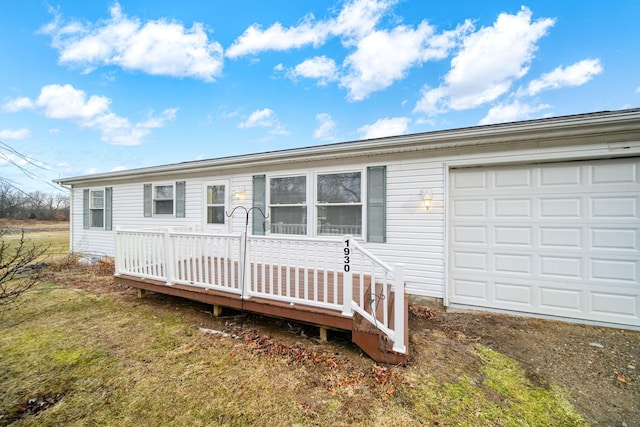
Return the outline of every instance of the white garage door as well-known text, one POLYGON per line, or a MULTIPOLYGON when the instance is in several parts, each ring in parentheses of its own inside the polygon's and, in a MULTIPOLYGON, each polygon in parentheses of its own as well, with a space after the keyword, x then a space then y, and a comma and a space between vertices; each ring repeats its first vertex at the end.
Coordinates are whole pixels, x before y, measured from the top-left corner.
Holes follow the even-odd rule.
POLYGON ((636 326, 640 325, 640 158, 595 161, 554 163, 522 166, 452 169, 450 177, 449 242, 449 295, 451 303, 636 326))

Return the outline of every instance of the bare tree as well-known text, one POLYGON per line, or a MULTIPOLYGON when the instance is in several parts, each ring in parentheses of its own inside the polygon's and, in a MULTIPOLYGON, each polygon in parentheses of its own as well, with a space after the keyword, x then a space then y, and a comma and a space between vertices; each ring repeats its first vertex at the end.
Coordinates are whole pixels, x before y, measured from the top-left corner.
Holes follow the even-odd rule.
POLYGON ((36 261, 42 262, 42 259, 50 246, 38 246, 34 244, 29 244, 24 235, 24 230, 21 234, 19 240, 12 244, 4 238, 8 231, 7 229, 0 229, 0 255, 0 314, 14 304, 15 304, 19 297, 33 287, 39 281, 39 270, 42 265, 36 261))
MULTIPOLYGON (((46 193, 39 191, 27 193, 21 189, 13 180, 0 176, 0 218, 6 218, 25 219, 30 218, 66 220, 69 214, 69 194, 51 193, 46 193)), ((47 169, 46 164, 21 153, 6 143, 0 140, 0 160, 4 160, 22 172, 25 176, 34 179, 38 176, 30 169, 47 169)), ((48 182, 48 184, 58 191, 61 189, 48 182)))

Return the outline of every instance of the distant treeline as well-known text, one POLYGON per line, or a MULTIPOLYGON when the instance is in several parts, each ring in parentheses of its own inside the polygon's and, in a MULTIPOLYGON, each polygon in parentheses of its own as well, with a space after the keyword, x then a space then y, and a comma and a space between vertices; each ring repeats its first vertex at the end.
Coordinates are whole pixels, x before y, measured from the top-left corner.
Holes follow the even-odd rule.
POLYGON ((69 219, 70 201, 68 194, 59 193, 48 193, 37 191, 28 193, 24 192, 10 184, 0 180, 0 218, 17 219, 28 219, 51 220, 65 221, 69 219))

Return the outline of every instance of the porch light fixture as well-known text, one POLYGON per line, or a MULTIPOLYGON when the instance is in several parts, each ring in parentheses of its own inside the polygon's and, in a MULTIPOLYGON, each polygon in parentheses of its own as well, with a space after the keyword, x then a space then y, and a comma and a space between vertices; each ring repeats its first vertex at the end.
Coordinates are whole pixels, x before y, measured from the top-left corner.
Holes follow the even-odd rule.
POLYGON ((244 201, 246 197, 246 192, 244 187, 242 187, 242 188, 234 192, 234 199, 238 201, 244 201))
POLYGON ((433 200, 433 193, 431 189, 425 189, 424 191, 423 189, 421 196, 422 202, 427 210, 431 207, 433 200))

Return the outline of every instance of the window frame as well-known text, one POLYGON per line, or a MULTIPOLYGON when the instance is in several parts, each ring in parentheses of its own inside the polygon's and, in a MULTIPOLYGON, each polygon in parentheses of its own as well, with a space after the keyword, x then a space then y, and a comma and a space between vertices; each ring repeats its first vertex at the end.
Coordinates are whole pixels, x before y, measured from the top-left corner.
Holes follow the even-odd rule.
MULTIPOLYGON (((366 235, 365 230, 366 221, 365 220, 365 204, 363 200, 366 200, 365 174, 363 168, 355 168, 357 169, 321 170, 313 172, 314 182, 314 206, 315 224, 314 235, 320 237, 341 236, 339 235, 349 234, 356 238, 361 238, 366 235), (359 185, 359 202, 322 202, 318 200, 320 195, 319 186, 320 176, 341 175, 344 174, 358 174, 360 182, 359 185), (320 233, 320 209, 324 207, 359 207, 359 216, 360 224, 355 226, 360 228, 360 233, 320 233)), ((338 227, 345 226, 342 224, 337 224, 338 227)))
POLYGON ((112 231, 113 214, 112 207, 113 187, 90 187, 82 189, 83 229, 88 230, 101 230, 112 231), (94 196, 101 192, 101 206, 96 205, 96 201, 100 200, 94 196), (98 225, 94 220, 99 216, 101 221, 98 225))
MULTIPOLYGON (((219 225, 223 226, 227 224, 226 213, 229 187, 226 182, 209 182, 205 184, 205 216, 204 221, 207 226, 214 226, 219 225), (222 203, 208 203, 209 189, 213 187, 222 187, 223 189, 222 203), (222 222, 215 222, 215 216, 214 218, 214 222, 209 222, 209 208, 217 208, 222 207, 223 211, 222 222)), ((215 198, 212 198, 212 201, 215 201, 215 198)))
POLYGON ((105 192, 104 188, 100 189, 89 189, 89 228, 98 229, 104 229, 105 221, 105 192), (100 195, 101 206, 95 206, 95 202, 97 201, 95 195, 99 193, 100 195), (99 211, 99 216, 101 220, 99 225, 95 224, 96 215, 99 211))
POLYGON ((309 210, 310 188, 309 183, 310 172, 301 172, 303 173, 281 174, 267 176, 266 191, 266 207, 268 211, 269 219, 269 225, 268 230, 269 234, 292 236, 309 236, 311 228, 309 210), (272 191, 272 181, 285 178, 304 178, 305 184, 304 199, 304 203, 273 203, 271 195, 272 191), (300 224, 287 224, 292 226, 297 225, 304 227, 304 233, 292 233, 274 232, 274 220, 273 222, 274 215, 272 209, 275 208, 303 208, 303 222, 300 224))
POLYGON ((176 192, 175 183, 165 184, 167 183, 161 183, 157 184, 152 184, 152 214, 155 216, 163 216, 174 215, 176 210, 175 208, 176 192), (157 198, 157 189, 162 187, 171 188, 171 198, 157 198), (171 202, 171 212, 158 212, 158 202, 167 202, 170 200, 171 202))
POLYGON ((148 218, 157 217, 167 217, 182 218, 186 217, 186 181, 147 183, 143 184, 143 216, 148 218), (158 187, 172 187, 171 199, 167 198, 160 198, 156 197, 158 187), (157 202, 166 202, 171 200, 171 212, 158 212, 157 206, 157 202))

